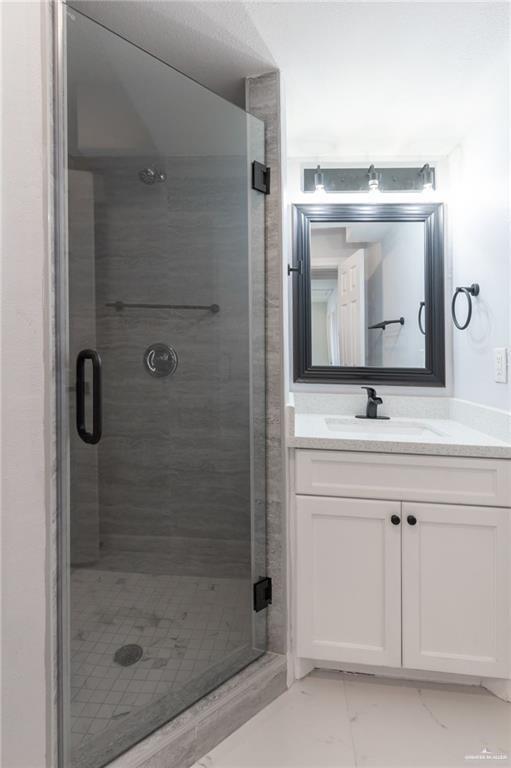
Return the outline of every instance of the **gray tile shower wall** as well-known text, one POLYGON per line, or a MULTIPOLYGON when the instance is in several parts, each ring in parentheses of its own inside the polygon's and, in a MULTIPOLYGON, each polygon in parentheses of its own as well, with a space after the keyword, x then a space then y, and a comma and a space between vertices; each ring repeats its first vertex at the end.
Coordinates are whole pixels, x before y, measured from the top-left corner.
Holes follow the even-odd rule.
POLYGON ((250 574, 250 493, 247 200, 245 157, 173 157, 156 163, 167 175, 167 182, 148 185, 139 181, 138 170, 155 163, 154 157, 94 158, 96 239, 96 311, 98 346, 103 358, 104 429, 99 449, 100 533, 105 555, 126 552, 141 565, 148 556, 154 571, 154 554, 167 555, 166 573, 173 572, 169 554, 179 549, 188 555, 175 559, 176 572, 202 572, 220 577, 250 574), (153 378, 143 366, 143 353, 153 341, 173 345, 180 361, 174 377, 153 378), (220 312, 155 309, 116 309, 105 304, 113 302, 220 305, 220 312))
POLYGON ((271 169, 271 194, 266 198, 265 215, 266 269, 266 416, 267 516, 267 570, 273 581, 273 601, 268 618, 268 649, 276 653, 287 653, 286 568, 285 473, 282 436, 283 420, 282 262, 282 182, 281 173, 282 161, 280 93, 280 72, 272 72, 261 76, 246 79, 246 107, 249 112, 265 122, 265 147, 266 163, 271 169))
MULTIPOLYGON (((73 366, 80 349, 96 347, 94 231, 94 194, 92 173, 84 170, 70 170, 68 177, 69 257, 69 328, 70 346, 69 353, 70 365, 73 366)), ((84 444, 77 434, 75 427, 75 402, 74 389, 70 394, 70 459, 73 469, 70 488, 71 534, 70 548, 72 565, 93 564, 99 557, 98 453, 97 446, 84 444)), ((69 380, 74 382, 74 370, 70 370, 69 380)), ((90 407, 90 391, 86 395, 90 407)))

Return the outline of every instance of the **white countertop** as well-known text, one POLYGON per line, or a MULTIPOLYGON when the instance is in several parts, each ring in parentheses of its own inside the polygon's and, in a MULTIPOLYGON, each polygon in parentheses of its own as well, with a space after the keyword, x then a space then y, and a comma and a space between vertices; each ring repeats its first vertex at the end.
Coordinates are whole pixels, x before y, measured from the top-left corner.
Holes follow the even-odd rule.
POLYGON ((511 443, 484 433, 451 419, 392 417, 388 420, 372 420, 358 419, 349 415, 296 412, 292 405, 288 409, 288 446, 294 448, 311 448, 335 450, 459 456, 511 459, 511 443))

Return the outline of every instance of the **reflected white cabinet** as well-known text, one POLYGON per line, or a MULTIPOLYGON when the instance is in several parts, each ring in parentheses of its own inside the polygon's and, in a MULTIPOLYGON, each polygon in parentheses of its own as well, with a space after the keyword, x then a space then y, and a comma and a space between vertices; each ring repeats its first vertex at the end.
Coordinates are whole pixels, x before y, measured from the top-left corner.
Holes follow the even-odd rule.
POLYGON ((510 510, 496 508, 404 503, 402 518, 403 626, 403 666, 415 669, 444 671, 493 677, 505 676, 508 672, 510 579, 509 538, 510 510))
POLYGON ((298 577, 297 582, 297 627, 298 655, 305 658, 394 666, 401 666, 401 526, 391 522, 400 516, 401 504, 397 502, 306 496, 296 496, 298 577))

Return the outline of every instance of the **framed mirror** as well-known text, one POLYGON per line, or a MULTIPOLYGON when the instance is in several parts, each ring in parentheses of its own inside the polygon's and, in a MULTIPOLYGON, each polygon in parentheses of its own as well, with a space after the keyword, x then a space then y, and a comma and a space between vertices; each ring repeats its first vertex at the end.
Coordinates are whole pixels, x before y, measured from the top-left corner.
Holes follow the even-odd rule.
POLYGON ((294 206, 293 264, 288 268, 293 277, 294 380, 298 382, 351 383, 373 383, 418 386, 444 386, 445 380, 443 210, 441 204, 315 204, 294 206))

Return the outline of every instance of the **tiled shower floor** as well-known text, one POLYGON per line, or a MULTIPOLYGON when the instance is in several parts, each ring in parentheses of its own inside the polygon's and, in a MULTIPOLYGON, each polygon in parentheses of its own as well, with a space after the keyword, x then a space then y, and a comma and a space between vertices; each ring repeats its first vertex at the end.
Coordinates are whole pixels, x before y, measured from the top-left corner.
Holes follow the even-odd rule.
MULTIPOLYGON (((97 735, 115 728, 126 718, 201 675, 235 650, 251 642, 250 614, 246 607, 250 604, 250 583, 247 579, 211 578, 187 576, 154 575, 81 568, 73 570, 71 578, 71 736, 73 748, 81 747, 97 735), (126 644, 139 644, 143 650, 143 657, 131 666, 123 667, 114 661, 114 653, 126 644)), ((168 712, 169 718, 177 713, 168 712)))

